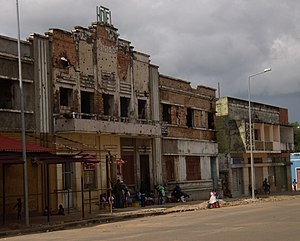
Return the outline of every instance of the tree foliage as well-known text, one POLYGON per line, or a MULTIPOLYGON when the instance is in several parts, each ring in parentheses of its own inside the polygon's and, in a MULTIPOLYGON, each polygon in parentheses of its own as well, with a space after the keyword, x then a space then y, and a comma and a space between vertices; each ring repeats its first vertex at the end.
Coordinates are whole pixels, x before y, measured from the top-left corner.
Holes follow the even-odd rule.
POLYGON ((296 152, 300 152, 300 124, 297 122, 293 123, 290 123, 291 126, 293 126, 294 132, 294 151, 296 152))

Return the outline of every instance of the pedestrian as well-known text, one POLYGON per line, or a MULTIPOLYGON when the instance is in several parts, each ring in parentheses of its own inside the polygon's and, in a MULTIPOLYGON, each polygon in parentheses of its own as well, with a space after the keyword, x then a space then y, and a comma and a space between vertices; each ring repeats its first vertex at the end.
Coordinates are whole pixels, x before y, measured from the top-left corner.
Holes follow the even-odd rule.
POLYGON ((61 203, 59 206, 58 215, 65 215, 63 206, 61 203))
POLYGON ((163 204, 163 202, 165 195, 165 189, 164 185, 160 185, 158 184, 156 185, 155 186, 156 191, 157 189, 158 195, 158 203, 159 205, 163 204))
POLYGON ((21 220, 22 205, 22 203, 21 198, 17 198, 17 202, 14 207, 16 210, 17 208, 17 219, 20 220, 21 220))
POLYGON ((296 179, 294 179, 292 185, 293 183, 293 190, 296 191, 297 189, 297 183, 296 179))
POLYGON ((147 190, 145 182, 142 180, 141 181, 140 193, 141 195, 141 207, 145 207, 146 197, 146 190, 147 190))
POLYGON ((122 184, 120 180, 121 179, 117 179, 117 181, 115 185, 114 186, 113 190, 115 197, 116 202, 115 205, 116 208, 121 208, 125 207, 123 205, 123 193, 122 184))

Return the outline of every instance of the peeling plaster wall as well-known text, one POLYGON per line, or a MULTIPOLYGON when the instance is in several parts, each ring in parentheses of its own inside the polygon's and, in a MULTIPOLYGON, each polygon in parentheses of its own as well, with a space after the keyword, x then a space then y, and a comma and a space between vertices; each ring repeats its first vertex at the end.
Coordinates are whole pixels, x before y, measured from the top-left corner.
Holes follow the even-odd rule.
POLYGON ((165 124, 167 131, 162 140, 162 151, 163 157, 162 165, 164 168, 163 178, 165 181, 167 174, 166 166, 166 161, 174 161, 174 173, 175 177, 173 182, 179 183, 184 190, 193 196, 194 199, 202 198, 207 195, 207 192, 213 188, 218 188, 218 164, 217 160, 218 150, 218 146, 216 142, 215 127, 215 120, 214 116, 216 103, 215 94, 215 90, 211 88, 203 86, 199 86, 195 89, 191 87, 190 82, 185 81, 166 76, 160 75, 160 114, 162 120, 163 108, 164 104, 170 106, 170 117, 171 123, 165 124), (199 160, 200 170, 198 170, 201 180, 193 180, 187 177, 187 161, 192 160, 187 157, 193 157, 193 160, 199 160), (187 119, 188 109, 192 110, 192 126, 187 127, 187 119))

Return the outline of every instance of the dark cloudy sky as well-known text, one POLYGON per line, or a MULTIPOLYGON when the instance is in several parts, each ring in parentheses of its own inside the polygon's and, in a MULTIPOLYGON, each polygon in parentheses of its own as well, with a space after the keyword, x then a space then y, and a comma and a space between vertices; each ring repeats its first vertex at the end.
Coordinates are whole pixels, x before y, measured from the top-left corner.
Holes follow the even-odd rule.
MULTIPOLYGON (((273 71, 251 78, 251 91, 253 101, 261 102, 272 105, 288 108, 290 122, 300 121, 300 74, 299 70, 300 58, 300 0, 294 0, 149 0, 23 0, 19 0, 21 28, 21 35, 24 40, 31 32, 44 33, 50 28, 59 28, 70 31, 75 26, 81 26, 86 27, 96 20, 96 6, 104 6, 112 10, 112 23, 119 31, 120 37, 130 41, 136 50, 150 55, 152 63, 159 66, 160 73, 190 81, 194 87, 198 85, 205 85, 217 89, 219 82, 221 96, 231 96, 248 100, 248 76, 259 72, 270 67, 273 71)), ((16 7, 16 0, 0 0, 0 34, 17 38, 16 7)))

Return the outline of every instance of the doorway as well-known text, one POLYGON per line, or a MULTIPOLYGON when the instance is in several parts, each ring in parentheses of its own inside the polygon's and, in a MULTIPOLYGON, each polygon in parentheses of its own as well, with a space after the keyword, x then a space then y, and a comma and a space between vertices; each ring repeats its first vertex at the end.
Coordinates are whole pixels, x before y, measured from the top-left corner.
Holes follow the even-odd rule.
POLYGON ((146 186, 147 193, 149 193, 151 189, 150 184, 150 178, 149 161, 149 155, 140 155, 140 178, 145 182, 146 186))

